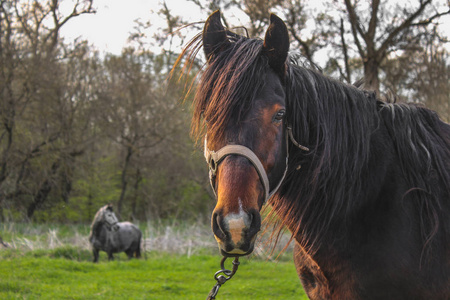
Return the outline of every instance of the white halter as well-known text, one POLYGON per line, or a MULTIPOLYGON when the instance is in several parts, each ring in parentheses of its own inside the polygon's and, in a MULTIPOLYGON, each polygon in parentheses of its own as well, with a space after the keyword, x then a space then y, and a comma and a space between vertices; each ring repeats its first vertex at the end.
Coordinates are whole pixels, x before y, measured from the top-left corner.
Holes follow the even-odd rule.
POLYGON ((207 147, 207 137, 205 137, 204 146, 204 155, 209 167, 209 171, 210 183, 217 198, 217 195, 215 189, 215 179, 217 170, 220 163, 229 155, 238 155, 247 158, 255 168, 263 185, 265 192, 265 196, 264 203, 266 203, 269 198, 277 192, 283 181, 287 173, 288 167, 288 160, 289 154, 288 143, 289 139, 298 147, 303 150, 308 151, 310 150, 308 148, 297 143, 292 136, 292 131, 290 127, 286 127, 286 152, 287 150, 286 159, 286 166, 282 177, 276 187, 270 192, 270 186, 267 174, 260 160, 252 150, 242 145, 229 144, 216 151, 209 150, 207 147))

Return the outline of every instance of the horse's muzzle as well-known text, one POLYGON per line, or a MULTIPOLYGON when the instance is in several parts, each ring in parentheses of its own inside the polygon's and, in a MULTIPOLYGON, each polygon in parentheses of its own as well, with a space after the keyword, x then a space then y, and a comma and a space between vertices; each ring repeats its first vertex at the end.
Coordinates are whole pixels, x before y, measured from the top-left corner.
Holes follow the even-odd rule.
POLYGON ((223 215, 221 210, 215 210, 212 217, 212 229, 223 256, 241 256, 250 254, 253 250, 257 234, 261 227, 261 216, 257 210, 252 210, 249 212, 245 212, 242 210, 237 213, 232 213, 227 215, 223 215))

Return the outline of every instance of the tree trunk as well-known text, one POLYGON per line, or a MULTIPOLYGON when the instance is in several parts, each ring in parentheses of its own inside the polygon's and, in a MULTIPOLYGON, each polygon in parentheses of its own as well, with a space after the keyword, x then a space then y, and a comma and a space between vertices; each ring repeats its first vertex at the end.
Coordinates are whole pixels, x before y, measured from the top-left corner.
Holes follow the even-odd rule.
POLYGON ((93 212, 93 203, 92 198, 91 186, 89 186, 88 201, 87 200, 88 213, 87 220, 90 220, 90 222, 93 218, 94 213, 93 212))
POLYGON ((378 96, 380 92, 379 68, 380 63, 373 58, 369 56, 368 60, 364 61, 364 88, 368 90, 376 92, 378 96))
POLYGON ((3 206, 1 204, 1 198, 0 201, 0 223, 4 223, 5 221, 4 213, 3 208, 3 206))
POLYGON ((43 183, 40 187, 38 191, 35 195, 32 203, 28 206, 27 211, 27 216, 29 220, 32 218, 36 209, 45 202, 54 185, 51 180, 52 178, 56 173, 60 165, 60 161, 59 159, 55 162, 54 162, 51 168, 51 172, 49 176, 43 183))
POLYGON ((121 184, 122 188, 120 197, 117 204, 117 213, 120 220, 121 217, 123 202, 125 195, 128 183, 127 178, 127 172, 131 158, 133 154, 133 150, 132 146, 128 146, 127 149, 127 154, 125 160, 124 166, 122 170, 121 179, 121 184))
POLYGON ((52 185, 49 180, 45 180, 45 181, 41 186, 39 190, 36 194, 34 198, 32 203, 28 206, 27 213, 28 220, 29 219, 31 219, 36 209, 43 203, 44 203, 52 189, 52 185))
POLYGON ((138 195, 140 183, 142 180, 141 171, 140 173, 140 169, 138 166, 136 173, 136 179, 134 185, 134 193, 131 205, 132 210, 131 215, 132 220, 135 220, 136 218, 136 211, 138 195))

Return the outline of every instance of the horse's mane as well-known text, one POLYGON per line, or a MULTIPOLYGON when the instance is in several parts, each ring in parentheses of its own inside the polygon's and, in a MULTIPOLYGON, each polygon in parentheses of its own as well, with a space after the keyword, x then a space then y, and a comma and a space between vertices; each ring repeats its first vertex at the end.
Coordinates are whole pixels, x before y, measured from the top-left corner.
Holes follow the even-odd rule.
POLYGON ((304 246, 316 244, 318 238, 322 236, 337 218, 342 218, 363 203, 353 195, 359 195, 365 186, 359 179, 365 175, 369 158, 371 133, 378 127, 380 121, 376 113, 378 103, 374 94, 356 88, 328 78, 315 71, 300 67, 291 61, 289 68, 287 86, 287 122, 292 128, 295 139, 300 143, 310 148, 310 152, 306 153, 295 147, 290 148, 288 174, 279 192, 271 201, 275 211, 291 222, 284 222, 293 232, 294 237, 301 231, 304 246))
POLYGON ((296 228, 294 234, 301 233, 303 246, 314 246, 329 228, 350 219, 355 211, 367 203, 358 195, 363 195, 369 183, 363 180, 371 180, 373 176, 368 168, 369 157, 374 150, 371 138, 373 133, 384 125, 390 135, 407 183, 414 189, 423 189, 427 193, 415 193, 409 196, 415 198, 422 203, 421 219, 424 242, 428 243, 437 231, 439 220, 443 220, 444 216, 437 213, 443 205, 437 196, 429 194, 431 190, 430 177, 437 177, 439 182, 445 187, 443 192, 450 196, 450 136, 449 127, 439 120, 435 113, 425 108, 412 104, 390 104, 377 99, 374 93, 359 89, 328 78, 318 73, 290 63, 287 90, 287 122, 292 126, 296 140, 308 146, 312 151, 306 154, 295 147, 291 147, 289 172, 279 193, 272 199, 271 203, 276 211, 293 223, 283 222, 291 228, 296 228), (302 166, 301 171, 296 171, 297 166, 302 166))
POLYGON ((89 239, 90 241, 92 237, 96 235, 98 227, 99 227, 100 223, 100 221, 103 215, 105 210, 110 209, 112 210, 112 206, 109 204, 100 208, 95 215, 92 223, 90 229, 89 239))
POLYGON ((438 231, 441 221, 449 217, 450 183, 450 126, 440 120, 436 113, 428 109, 412 104, 394 104, 384 103, 379 113, 394 143, 397 156, 405 178, 412 188, 407 191, 408 196, 414 198, 418 205, 421 223, 422 236, 425 240, 425 245, 429 244, 434 236, 438 231), (442 198, 437 197, 438 193, 448 195, 442 198))
MULTIPOLYGON (((312 150, 308 154, 295 147, 290 148, 288 174, 278 192, 270 201, 276 213, 282 216, 280 222, 293 230, 293 236, 301 236, 304 247, 320 243, 320 238, 334 223, 345 221, 347 216, 366 203, 358 195, 363 195, 370 176, 368 165, 370 155, 372 134, 383 125, 387 128, 408 184, 412 187, 430 192, 430 178, 436 178, 444 187, 444 191, 450 198, 450 154, 449 127, 440 121, 434 112, 411 104, 389 104, 377 99, 375 94, 328 78, 317 72, 299 66, 291 61, 288 65, 287 79, 285 85, 287 96, 287 110, 286 122, 292 127, 295 139, 312 150)), ((264 82, 265 75, 269 68, 267 60, 261 53, 263 42, 257 39, 252 39, 229 34, 230 46, 209 60, 202 74, 193 103, 192 131, 197 140, 203 137, 208 125, 208 140, 221 139, 229 127, 240 123, 252 106, 252 100, 264 82)), ((444 204, 435 196, 425 193, 411 193, 425 208, 421 214, 424 240, 429 241, 436 231, 440 220, 445 217, 437 213, 444 204)), ((189 51, 195 56, 201 46, 200 34, 184 51, 182 55, 189 51)))

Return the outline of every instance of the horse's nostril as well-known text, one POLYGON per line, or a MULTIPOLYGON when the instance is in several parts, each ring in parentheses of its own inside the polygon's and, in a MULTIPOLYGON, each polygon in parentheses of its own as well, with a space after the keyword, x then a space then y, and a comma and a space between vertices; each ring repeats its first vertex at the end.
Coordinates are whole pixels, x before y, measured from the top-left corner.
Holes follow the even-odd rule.
POLYGON ((251 211, 249 214, 250 223, 250 227, 248 233, 249 237, 252 237, 260 231, 261 225, 261 217, 258 211, 251 211))
POLYGON ((223 240, 226 238, 225 234, 222 228, 221 223, 222 218, 220 217, 218 213, 214 213, 212 219, 212 226, 213 232, 218 239, 223 240))

